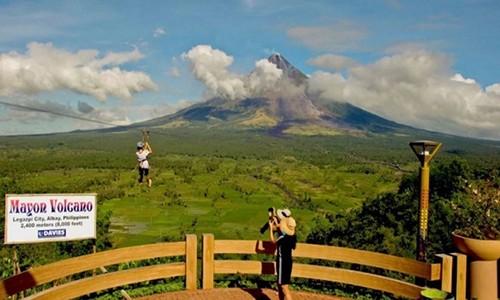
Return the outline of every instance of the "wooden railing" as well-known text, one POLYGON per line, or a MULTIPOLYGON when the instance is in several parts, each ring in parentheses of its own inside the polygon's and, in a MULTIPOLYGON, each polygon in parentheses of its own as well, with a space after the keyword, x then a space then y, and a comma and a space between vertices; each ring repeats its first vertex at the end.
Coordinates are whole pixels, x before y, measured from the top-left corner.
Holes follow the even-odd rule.
MULTIPOLYGON (((55 282, 59 279, 76 274, 117 264, 163 257, 184 256, 185 262, 163 264, 105 273, 57 285, 27 297, 26 299, 63 299, 70 299, 108 289, 150 280, 185 276, 187 290, 197 289, 197 235, 186 235, 185 242, 164 243, 116 249, 64 260, 29 270, 0 281, 0 300, 34 287, 55 282)), ((460 254, 438 255, 435 263, 425 263, 410 259, 355 249, 299 243, 292 255, 298 259, 305 258, 348 263, 388 270, 420 278, 433 283, 443 290, 454 293, 456 300, 465 299, 465 256, 460 254)), ((275 274, 274 260, 265 261, 216 259, 221 254, 263 254, 274 255, 275 247, 271 242, 244 240, 215 240, 213 234, 203 234, 201 283, 204 290, 214 288, 214 274, 253 274, 258 275, 275 274)), ((413 299, 419 299, 422 286, 388 277, 354 270, 295 262, 293 268, 292 277, 314 279, 347 284, 378 290, 413 299)))
MULTIPOLYGON (((454 299, 465 300, 466 260, 464 255, 456 253, 449 255, 440 255, 436 256, 437 263, 426 263, 411 259, 398 257, 374 252, 338 247, 298 243, 296 249, 293 253, 293 257, 325 260, 349 263, 383 269, 414 276, 429 281, 433 281, 441 290, 456 294, 454 299)), ((273 254, 276 248, 272 243, 260 241, 215 240, 213 234, 203 234, 202 289, 208 289, 213 288, 214 274, 275 274, 275 265, 273 261, 265 262, 260 261, 215 259, 217 254, 256 254, 260 253, 273 254)), ((386 292, 413 299, 420 299, 422 290, 426 287, 383 276, 360 271, 324 266, 294 263, 291 277, 297 277, 322 280, 348 284, 386 292)))
POLYGON ((164 243, 116 249, 82 256, 64 260, 28 270, 3 280, 0 283, 0 300, 37 286, 52 282, 71 275, 112 265, 135 261, 165 257, 185 256, 185 262, 162 264, 106 273, 58 285, 27 297, 26 299, 70 299, 107 289, 150 280, 182 276, 186 276, 186 289, 196 289, 197 281, 197 242, 196 235, 186 235, 186 240, 182 242, 164 243))

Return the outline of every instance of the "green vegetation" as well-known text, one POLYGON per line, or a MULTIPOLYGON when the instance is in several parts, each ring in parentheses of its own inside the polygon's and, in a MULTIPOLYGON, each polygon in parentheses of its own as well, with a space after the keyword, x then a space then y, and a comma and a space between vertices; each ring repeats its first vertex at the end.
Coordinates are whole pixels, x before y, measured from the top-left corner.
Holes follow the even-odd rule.
MULTIPOLYGON (((390 136, 372 135, 363 137, 329 136, 272 137, 257 131, 222 131, 206 129, 178 129, 152 130, 150 141, 154 152, 151 158, 153 186, 149 188, 136 184, 135 143, 142 138, 140 131, 108 132, 79 132, 55 135, 3 137, 0 146, 0 194, 69 193, 98 193, 99 229, 98 250, 180 239, 187 233, 213 233, 216 238, 239 239, 268 239, 258 232, 267 217, 267 207, 291 207, 299 226, 298 241, 347 246, 410 257, 414 257, 418 195, 418 162, 408 145, 409 141, 427 139, 442 142, 443 146, 431 164, 431 215, 441 223, 432 234, 432 254, 450 248, 450 241, 441 239, 438 245, 433 242, 447 233, 451 213, 446 203, 455 193, 454 180, 463 165, 477 174, 487 173, 500 167, 500 143, 450 137, 431 133, 427 136, 390 136)), ((92 251, 91 242, 74 242, 16 246, 20 255, 21 269, 92 251)), ((4 246, 0 253, 3 278, 12 275, 12 246, 4 246)), ((0 237, 4 235, 4 205, 0 209, 0 237)))

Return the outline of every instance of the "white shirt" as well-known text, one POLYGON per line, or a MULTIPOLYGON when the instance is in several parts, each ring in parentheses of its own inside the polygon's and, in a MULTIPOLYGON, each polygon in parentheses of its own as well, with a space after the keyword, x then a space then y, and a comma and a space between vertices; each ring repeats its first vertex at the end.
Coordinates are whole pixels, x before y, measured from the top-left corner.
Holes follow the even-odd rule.
POLYGON ((144 149, 145 150, 140 150, 136 152, 136 156, 139 163, 139 167, 142 168, 147 169, 149 168, 149 164, 147 158, 147 157, 150 153, 149 151, 144 149))

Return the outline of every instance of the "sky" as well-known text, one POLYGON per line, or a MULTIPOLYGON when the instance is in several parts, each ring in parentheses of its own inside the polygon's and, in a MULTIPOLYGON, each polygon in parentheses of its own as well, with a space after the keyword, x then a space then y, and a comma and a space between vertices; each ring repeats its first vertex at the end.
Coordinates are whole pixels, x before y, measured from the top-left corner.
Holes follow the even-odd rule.
POLYGON ((392 121, 424 129, 457 135, 500 141, 500 4, 498 0, 386 1, 318 0, 208 0, 202 1, 180 0, 92 0, 80 1, 72 0, 16 1, 0 0, 0 135, 13 135, 61 132, 125 125, 170 114, 180 109, 216 96, 233 100, 255 95, 269 89, 282 74, 266 60, 272 53, 279 53, 310 78, 305 91, 319 101, 347 102, 392 121))

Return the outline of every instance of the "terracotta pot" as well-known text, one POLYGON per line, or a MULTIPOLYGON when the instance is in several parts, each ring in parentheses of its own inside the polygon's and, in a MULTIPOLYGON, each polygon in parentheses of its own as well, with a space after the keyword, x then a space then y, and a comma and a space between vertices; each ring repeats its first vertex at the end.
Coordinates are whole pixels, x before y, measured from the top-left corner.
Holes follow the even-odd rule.
POLYGON ((454 233, 452 233, 453 242, 454 242, 456 246, 461 252, 478 260, 487 261, 498 260, 500 257, 500 240, 482 240, 464 237, 454 233))
POLYGON ((497 261, 500 257, 500 240, 483 240, 468 238, 452 233, 453 241, 460 252, 475 259, 469 263, 467 271, 469 280, 468 285, 469 289, 470 299, 498 299, 497 261))

